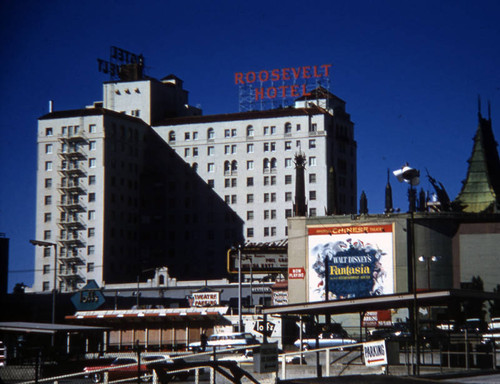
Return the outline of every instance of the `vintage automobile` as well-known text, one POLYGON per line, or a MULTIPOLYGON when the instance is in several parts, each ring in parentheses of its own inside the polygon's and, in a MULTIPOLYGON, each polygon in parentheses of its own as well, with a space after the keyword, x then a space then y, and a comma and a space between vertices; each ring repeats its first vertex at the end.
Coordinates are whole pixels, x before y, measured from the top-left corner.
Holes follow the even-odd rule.
POLYGON ((302 350, 307 350, 316 348, 316 346, 319 348, 323 348, 354 344, 358 342, 348 336, 347 331, 334 333, 332 332, 323 332, 319 334, 317 339, 315 338, 305 338, 301 340, 297 339, 294 343, 295 347, 299 348, 302 347, 302 350))
MULTIPOLYGON (((141 381, 148 382, 152 380, 152 366, 173 365, 174 363, 172 359, 167 355, 145 355, 141 357, 141 363, 139 369, 138 368, 137 357, 118 357, 108 365, 99 365, 84 367, 83 371, 86 373, 86 377, 88 377, 95 383, 102 383, 104 380, 104 376, 105 372, 108 372, 108 381, 136 378, 139 372, 141 381)), ((180 377, 188 377, 188 372, 176 374, 180 377)))
MULTIPOLYGON (((225 349, 230 348, 243 347, 249 345, 256 345, 260 343, 252 334, 248 333, 241 333, 230 333, 214 334, 208 337, 206 344, 206 349, 210 350, 214 348, 219 349, 225 349)), ((188 345, 188 349, 194 352, 198 352, 203 350, 203 347, 201 341, 196 341, 198 342, 193 342, 188 345)))

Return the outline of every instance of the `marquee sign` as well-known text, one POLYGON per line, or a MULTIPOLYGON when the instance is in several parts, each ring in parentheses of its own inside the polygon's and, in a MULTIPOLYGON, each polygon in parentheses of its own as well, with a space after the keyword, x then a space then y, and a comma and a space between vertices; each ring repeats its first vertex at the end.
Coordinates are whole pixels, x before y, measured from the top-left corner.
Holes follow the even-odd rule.
POLYGON ((243 72, 235 72, 234 77, 235 85, 239 86, 240 92, 240 109, 253 109, 266 103, 270 103, 270 107, 274 107, 274 101, 280 102, 283 106, 290 103, 296 99, 303 96, 307 96, 315 87, 321 86, 328 88, 331 64, 323 64, 321 65, 290 67, 268 70, 263 70, 243 72))
POLYGON ((202 290, 192 293, 192 300, 191 307, 201 307, 218 306, 220 303, 220 292, 217 291, 202 290))
POLYGON ((131 64, 137 63, 144 67, 144 58, 142 54, 140 55, 135 54, 114 46, 111 46, 110 51, 110 57, 109 61, 97 58, 98 64, 98 70, 103 73, 109 74, 112 79, 116 79, 119 77, 121 68, 122 65, 131 64))
MULTIPOLYGON (((280 246, 278 247, 243 247, 241 250, 241 267, 243 273, 276 273, 286 271, 288 267, 288 263, 287 246, 280 246)), ((238 251, 233 249, 228 251, 228 273, 238 273, 238 251)))

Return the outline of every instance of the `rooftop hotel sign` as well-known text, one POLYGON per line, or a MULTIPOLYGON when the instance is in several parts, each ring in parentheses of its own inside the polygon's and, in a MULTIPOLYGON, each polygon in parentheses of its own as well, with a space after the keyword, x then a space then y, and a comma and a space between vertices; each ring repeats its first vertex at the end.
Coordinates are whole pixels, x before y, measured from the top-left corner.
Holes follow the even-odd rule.
POLYGON ((321 86, 328 88, 331 64, 324 64, 320 65, 291 67, 277 69, 242 72, 235 73, 234 77, 235 85, 238 85, 240 90, 240 109, 256 109, 255 107, 260 105, 261 109, 266 104, 271 104, 270 107, 276 107, 278 103, 285 107, 291 101, 306 95, 316 87, 321 86))

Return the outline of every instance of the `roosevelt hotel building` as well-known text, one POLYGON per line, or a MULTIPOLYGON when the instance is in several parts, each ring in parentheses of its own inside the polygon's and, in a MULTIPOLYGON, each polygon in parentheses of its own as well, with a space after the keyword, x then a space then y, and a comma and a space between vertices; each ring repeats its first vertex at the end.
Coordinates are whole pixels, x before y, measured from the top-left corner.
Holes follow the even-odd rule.
MULTIPOLYGON (((60 291, 70 291, 81 288, 91 278, 98 283, 135 281, 137 273, 145 267, 168 266, 172 276, 180 279, 221 277, 225 273, 226 251, 235 242, 272 242, 287 239, 287 218, 292 216, 295 191, 294 155, 300 151, 306 155, 306 197, 309 217, 329 213, 354 213, 356 209, 356 144, 351 121, 343 100, 322 89, 312 93, 308 99, 298 99, 293 107, 273 110, 203 116, 199 110, 188 106, 187 92, 182 87, 182 81, 172 75, 159 81, 153 78, 106 82, 103 87, 103 101, 83 109, 52 112, 39 118, 38 133, 37 205, 36 238, 57 244, 59 256, 57 280, 60 291)), ((36 247, 34 291, 50 291, 53 286, 53 247, 36 247)))

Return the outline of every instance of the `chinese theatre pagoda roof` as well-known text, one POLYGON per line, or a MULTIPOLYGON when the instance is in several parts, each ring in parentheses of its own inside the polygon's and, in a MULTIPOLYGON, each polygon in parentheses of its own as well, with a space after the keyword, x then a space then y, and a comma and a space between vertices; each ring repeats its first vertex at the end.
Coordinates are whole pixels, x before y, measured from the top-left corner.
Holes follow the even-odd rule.
POLYGON ((462 189, 453 204, 455 210, 472 213, 493 212, 500 212, 500 162, 496 144, 492 129, 491 118, 485 119, 479 113, 479 124, 474 139, 472 154, 468 161, 469 164, 466 178, 463 184, 462 189))

